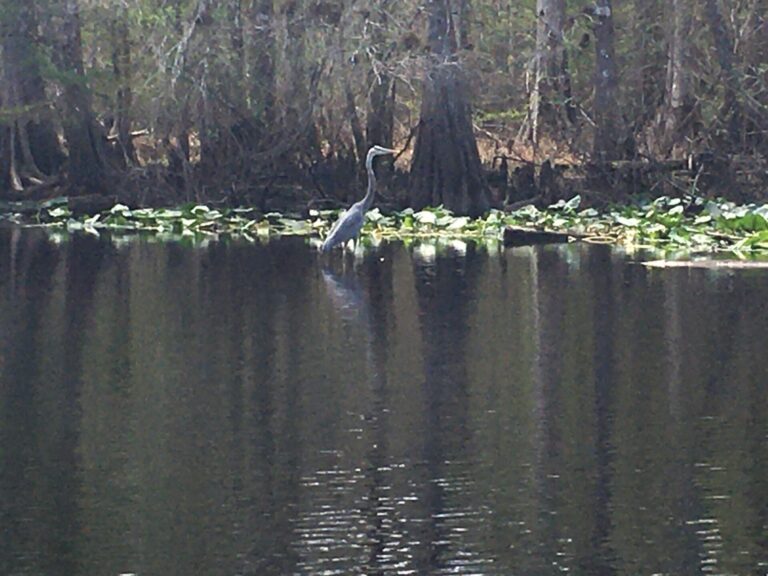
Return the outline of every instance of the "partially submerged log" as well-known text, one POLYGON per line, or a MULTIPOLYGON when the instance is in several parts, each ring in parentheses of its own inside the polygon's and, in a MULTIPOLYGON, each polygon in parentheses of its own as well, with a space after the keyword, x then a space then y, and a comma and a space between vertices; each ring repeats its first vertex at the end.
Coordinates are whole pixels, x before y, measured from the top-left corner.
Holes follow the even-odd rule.
POLYGON ((111 209, 118 201, 117 196, 111 195, 92 194, 90 195, 68 197, 67 206, 74 216, 89 215, 93 215, 111 209))
POLYGON ((548 244, 558 244, 567 243, 575 236, 565 233, 513 226, 509 226, 504 229, 503 240, 505 246, 522 246, 548 244))
POLYGON ((641 265, 651 268, 683 268, 714 269, 768 269, 768 261, 719 260, 710 260, 674 261, 676 260, 660 260, 644 262, 641 265))

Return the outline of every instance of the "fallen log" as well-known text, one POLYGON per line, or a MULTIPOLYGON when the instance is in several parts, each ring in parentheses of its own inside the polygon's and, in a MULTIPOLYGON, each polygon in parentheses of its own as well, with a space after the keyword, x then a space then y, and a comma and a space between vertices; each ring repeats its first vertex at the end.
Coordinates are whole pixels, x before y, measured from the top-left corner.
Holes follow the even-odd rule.
POLYGON ((503 238, 504 245, 509 247, 548 244, 556 244, 567 243, 576 236, 566 233, 549 231, 513 226, 509 226, 504 229, 503 238))
POLYGON ((651 268, 661 268, 665 269, 672 268, 681 268, 718 269, 768 269, 768 262, 762 261, 722 260, 701 260, 685 261, 663 260, 642 262, 643 266, 651 268))
POLYGON ((69 197, 67 202, 67 206, 74 216, 93 215, 111 209, 118 201, 117 196, 113 195, 108 195, 92 194, 88 195, 69 197))

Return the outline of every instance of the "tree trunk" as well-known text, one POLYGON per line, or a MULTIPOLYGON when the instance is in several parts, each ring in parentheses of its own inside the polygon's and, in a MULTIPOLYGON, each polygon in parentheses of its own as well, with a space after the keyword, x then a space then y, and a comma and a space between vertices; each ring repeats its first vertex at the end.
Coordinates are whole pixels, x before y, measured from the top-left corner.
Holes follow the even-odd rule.
MULTIPOLYGON (((244 27, 245 11, 243 0, 227 0, 229 34, 232 65, 228 73, 230 80, 227 96, 233 108, 234 118, 233 126, 237 129, 247 124, 250 130, 252 115, 248 100, 249 85, 249 74, 245 50, 245 31, 244 27)), ((252 148, 252 143, 240 137, 241 143, 252 148)), ((224 52, 224 58, 228 58, 228 53, 224 52)))
POLYGON ((671 153, 675 157, 675 151, 686 139, 690 132, 694 107, 694 101, 691 91, 691 65, 689 39, 691 31, 691 6, 689 0, 671 0, 671 29, 669 33, 667 75, 662 132, 664 145, 661 153, 666 156, 671 153))
POLYGON ((17 168, 18 163, 17 160, 17 151, 18 147, 15 141, 16 127, 12 125, 10 132, 9 146, 10 154, 9 167, 10 185, 12 190, 18 192, 23 190, 23 186, 17 168))
MULTIPOLYGON (((765 109, 768 105, 768 95, 764 89, 764 75, 762 69, 768 57, 768 0, 752 0, 749 9, 749 13, 745 27, 746 31, 742 40, 744 44, 744 58, 746 74, 745 83, 745 88, 758 105, 765 109)), ((765 154, 768 141, 764 126, 750 117, 746 130, 749 135, 749 144, 759 149, 765 154)))
MULTIPOLYGON (((187 70, 192 80, 195 97, 190 108, 191 125, 196 128, 199 144, 199 161, 200 175, 212 176, 223 159, 219 153, 220 142, 218 137, 216 120, 214 116, 214 104, 215 96, 212 92, 214 69, 217 54, 221 48, 215 38, 214 29, 218 16, 216 5, 212 0, 197 0, 193 14, 193 18, 189 24, 186 32, 189 44, 188 48, 190 59, 185 60, 187 70)), ((200 198, 196 193, 196 199, 200 198)))
POLYGON ((132 129, 131 114, 133 97, 132 88, 131 52, 128 17, 124 7, 118 7, 118 12, 112 23, 113 53, 112 57, 113 71, 117 85, 115 119, 118 137, 118 144, 122 153, 122 157, 126 165, 136 164, 136 155, 131 134, 132 129))
MULTIPOLYGON (((385 67, 387 63, 380 60, 372 60, 369 78, 370 87, 369 92, 368 111, 366 117, 366 134, 367 146, 380 145, 390 149, 393 145, 395 90, 394 82, 385 67)), ((384 50, 387 40, 384 33, 388 25, 388 13, 380 7, 377 12, 377 21, 372 32, 373 54, 377 54, 383 60, 388 56, 384 50)))
POLYGON ((456 49, 449 0, 429 0, 428 5, 429 12, 428 39, 432 61, 424 83, 420 121, 417 134, 410 180, 410 196, 413 207, 419 209, 429 205, 443 205, 457 214, 479 215, 488 209, 487 187, 481 172, 481 164, 472 124, 471 111, 465 78, 459 62, 451 57, 456 49))
POLYGON ((242 0, 229 0, 228 5, 228 12, 230 31, 230 44, 233 55, 236 90, 237 94, 235 96, 239 99, 245 93, 244 84, 246 77, 245 54, 245 46, 243 23, 243 13, 242 0))
POLYGON ((456 0, 458 3, 458 9, 453 11, 457 16, 458 22, 456 27, 458 36, 457 41, 458 47, 463 50, 470 50, 473 48, 472 35, 472 24, 471 26, 472 12, 471 5, 469 0, 456 0))
POLYGON ((274 15, 273 0, 260 0, 254 4, 251 20, 254 33, 252 37, 255 56, 249 81, 251 106, 257 116, 262 119, 263 124, 268 125, 273 123, 275 100, 274 25, 274 15))
MULTIPOLYGON (((10 186, 10 128, 7 124, 0 123, 0 194, 10 186)), ((3 109, 3 95, 0 91, 0 109, 3 109)))
POLYGON ((310 60, 307 55, 309 20, 304 17, 297 3, 287 2, 282 8, 288 39, 284 46, 283 60, 288 63, 288 84, 291 95, 285 99, 290 103, 285 107, 282 130, 289 140, 294 140, 288 149, 294 153, 317 161, 322 159, 318 134, 313 115, 314 95, 310 89, 320 71, 319 59, 310 60))
POLYGON ((82 191, 101 193, 105 192, 105 167, 102 142, 103 136, 96 123, 91 104, 91 95, 86 83, 83 61, 79 7, 78 0, 64 0, 56 27, 59 32, 55 61, 62 74, 64 84, 63 89, 64 113, 62 122, 69 152, 69 183, 82 191))
POLYGON ((572 101, 571 84, 566 50, 563 41, 563 28, 565 20, 565 0, 537 0, 536 9, 537 23, 535 59, 535 77, 530 96, 527 135, 534 146, 538 146, 544 133, 547 132, 556 139, 562 138, 576 121, 576 110, 572 101))
POLYGON ((705 12, 715 44, 715 49, 724 80, 725 90, 723 106, 721 110, 721 117, 725 119, 731 144, 735 146, 739 144, 740 138, 742 118, 742 111, 737 96, 739 89, 739 83, 733 61, 733 42, 719 8, 717 0, 705 0, 705 12))
POLYGON ((370 147, 377 144, 389 148, 393 147, 395 90, 395 84, 391 77, 385 72, 371 75, 373 84, 370 91, 366 128, 367 144, 370 147))
POLYGON ((347 114, 349 119, 354 141, 356 154, 359 165, 364 162, 367 154, 366 143, 364 136, 361 122, 358 113, 354 94, 350 83, 347 78, 345 81, 345 91, 347 114))
POLYGON ((30 2, 17 3, 10 0, 0 0, 0 37, 2 45, 1 78, 0 96, 8 109, 13 111, 14 118, 10 125, 16 124, 22 133, 29 148, 26 160, 28 166, 20 165, 21 172, 27 168, 34 174, 40 170, 47 174, 53 174, 61 165, 64 159, 52 122, 48 117, 50 109, 35 47, 38 26, 34 8, 30 2))
POLYGON ((663 89, 658 85, 658 79, 666 63, 666 55, 662 55, 662 47, 666 38, 658 32, 663 20, 664 6, 657 0, 634 0, 632 14, 632 29, 634 37, 634 50, 628 56, 626 85, 629 91, 630 106, 627 110, 627 115, 632 121, 632 128, 636 133, 655 119, 664 97, 663 89))
POLYGON ((200 2, 196 3, 192 23, 185 23, 184 15, 185 0, 169 0, 170 8, 172 9, 175 35, 178 40, 174 57, 170 62, 165 72, 170 76, 171 94, 172 100, 176 105, 174 116, 169 117, 165 133, 162 138, 170 171, 176 184, 183 192, 185 198, 189 201, 198 197, 198 190, 193 175, 192 159, 190 139, 195 118, 192 111, 194 99, 200 97, 195 87, 195 75, 190 71, 189 54, 198 22, 202 24, 205 5, 200 2))
POLYGON ((747 20, 745 27, 746 31, 743 40, 746 44, 744 49, 745 55, 745 61, 751 73, 753 72, 757 74, 756 69, 768 59, 768 0, 751 0, 747 20))
POLYGON ((618 84, 615 57, 613 15, 610 0, 597 0, 594 9, 594 30, 596 54, 594 84, 594 120, 596 124, 593 151, 595 159, 602 161, 618 159, 622 156, 623 133, 622 120, 617 97, 618 84))

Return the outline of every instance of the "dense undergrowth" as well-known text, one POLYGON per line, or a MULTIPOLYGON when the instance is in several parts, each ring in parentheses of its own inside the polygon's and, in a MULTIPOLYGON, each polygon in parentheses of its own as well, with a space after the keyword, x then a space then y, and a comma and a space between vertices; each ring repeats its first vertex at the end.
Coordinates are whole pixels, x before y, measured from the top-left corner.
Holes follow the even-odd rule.
MULTIPOLYGON (((576 196, 569 201, 561 201, 544 209, 528 206, 509 213, 493 210, 479 220, 455 216, 441 206, 420 211, 407 210, 385 214, 375 208, 368 213, 362 233, 363 241, 386 239, 456 239, 483 242, 499 242, 507 226, 567 233, 577 240, 615 244, 636 248, 651 248, 662 251, 768 253, 768 205, 739 205, 726 201, 695 197, 679 198, 664 197, 606 209, 582 208, 580 196, 576 196)), ((310 211, 307 217, 276 213, 261 214, 250 208, 223 209, 200 205, 188 205, 173 209, 132 208, 118 204, 103 213, 77 218, 68 209, 65 198, 42 204, 36 216, 26 217, 11 212, 3 217, 25 225, 44 226, 53 231, 82 232, 98 235, 101 231, 122 232, 150 232, 160 239, 183 240, 215 239, 221 237, 236 237, 251 241, 262 241, 274 236, 296 235, 316 239, 322 238, 338 215, 338 211, 310 211)))

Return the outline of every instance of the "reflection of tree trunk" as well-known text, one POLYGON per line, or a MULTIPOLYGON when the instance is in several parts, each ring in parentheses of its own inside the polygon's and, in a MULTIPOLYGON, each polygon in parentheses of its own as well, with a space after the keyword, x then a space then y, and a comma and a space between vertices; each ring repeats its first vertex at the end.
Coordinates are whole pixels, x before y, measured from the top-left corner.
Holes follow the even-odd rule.
MULTIPOLYGON (((58 501, 51 492, 58 489, 58 478, 69 485, 70 470, 65 469, 67 456, 53 426, 77 421, 78 415, 67 410, 70 404, 58 405, 59 396, 51 398, 52 392, 64 387, 59 370, 45 371, 46 358, 59 358, 60 345, 54 350, 44 348, 45 336, 55 324, 50 321, 51 311, 57 308, 59 287, 56 283, 61 254, 44 235, 28 231, 19 239, 10 238, 11 245, 6 244, 7 234, 0 230, 0 251, 4 263, 10 250, 16 261, 9 284, 4 284, 4 312, 0 329, 5 334, 13 334, 13 338, 4 338, 1 345, 0 383, 0 480, 4 496, 0 500, 0 516, 3 526, 0 562, 4 573, 36 572, 42 574, 76 573, 77 569, 71 562, 72 555, 61 554, 55 567, 51 557, 64 550, 62 539, 71 544, 72 530, 63 526, 65 520, 56 518, 58 501), (56 407, 56 423, 49 422, 41 406, 56 407)), ((59 330, 52 342, 61 343, 67 337, 59 330)), ((76 498, 73 493, 59 494, 65 501, 76 498)), ((76 521, 76 512, 74 517, 65 517, 71 528, 76 521)), ((4 276, 11 270, 2 269, 4 276)))
POLYGON ((481 164, 472 124, 470 103, 463 71, 460 64, 452 55, 455 51, 452 18, 447 0, 432 0, 429 4, 429 15, 428 40, 433 61, 424 83, 420 120, 411 171, 410 191, 411 203, 416 208, 441 204, 458 214, 479 215, 488 209, 487 189, 481 170, 481 164))
POLYGON ((368 491, 366 517, 371 528, 367 533, 375 544, 370 546, 368 566, 380 565, 387 539, 390 535, 387 520, 388 514, 384 511, 388 505, 389 487, 388 478, 383 471, 391 458, 389 441, 392 434, 389 407, 391 403, 389 385, 387 377, 388 345, 388 334, 391 328, 391 312, 393 308, 392 271, 392 257, 381 258, 381 262, 378 257, 369 261, 368 285, 365 292, 369 299, 362 304, 367 308, 362 315, 367 340, 369 364, 368 368, 372 386, 372 403, 368 417, 371 422, 371 438, 367 455, 367 468, 370 472, 370 487, 368 491))
POLYGON ((622 119, 619 111, 617 95, 618 84, 615 58, 613 17, 611 0, 597 0, 594 10, 594 29, 596 53, 595 58, 595 88, 593 116, 596 124, 593 151, 596 158, 602 160, 612 160, 622 157, 620 142, 624 132, 621 127, 622 119))
MULTIPOLYGON (((533 477, 536 492, 540 499, 536 506, 551 513, 553 504, 557 499, 557 485, 553 483, 551 475, 559 470, 560 447, 563 442, 558 401, 562 394, 562 383, 564 374, 562 357, 565 351, 562 344, 563 319, 566 313, 558 279, 565 277, 564 262, 555 252, 548 252, 534 246, 530 253, 530 279, 533 322, 534 354, 532 367, 533 402, 535 434, 532 439, 533 455, 533 477)), ((546 563, 555 561, 557 535, 548 514, 541 514, 542 518, 532 528, 538 540, 544 542, 548 556, 542 559, 546 563)))
POLYGON ((681 406, 682 367, 684 359, 682 344, 684 340, 681 313, 681 288, 679 280, 682 276, 676 275, 670 275, 665 278, 664 287, 665 336, 664 340, 666 344, 669 370, 667 378, 668 384, 667 388, 669 407, 672 416, 677 420, 681 418, 680 410, 681 406))
MULTIPOLYGON (((533 355, 531 364, 532 406, 533 433, 530 439, 533 451, 532 458, 532 467, 534 487, 533 493, 544 495, 546 474, 544 459, 547 451, 546 441, 548 436, 547 415, 547 388, 544 375, 546 365, 550 362, 550 358, 545 353, 547 338, 543 325, 542 313, 545 311, 540 300, 547 296, 541 288, 539 268, 539 251, 533 246, 529 256, 530 294, 532 321, 531 331, 533 338, 533 355)), ((531 528, 538 535, 541 526, 531 528)), ((554 369, 556 365, 552 362, 549 369, 554 369)))
POLYGON ((434 564, 438 551, 433 544, 446 538, 446 528, 438 519, 450 505, 446 488, 453 486, 459 481, 445 465, 449 462, 465 462, 467 458, 466 445, 469 400, 466 352, 469 335, 468 320, 471 315, 471 303, 476 301, 473 295, 479 273, 480 259, 476 254, 468 254, 465 260, 466 268, 457 270, 454 263, 448 258, 438 259, 435 263, 426 265, 431 269, 416 272, 416 286, 424 354, 424 379, 422 396, 426 401, 423 411, 423 457, 428 475, 428 484, 424 498, 430 522, 425 528, 427 535, 425 539, 429 547, 429 565, 415 565, 420 574, 430 573, 438 567, 434 564))
POLYGON ((596 471, 594 489, 594 502, 591 507, 594 514, 594 530, 590 540, 595 552, 588 556, 589 563, 584 573, 598 575, 610 575, 616 573, 603 552, 611 534, 611 489, 613 478, 613 461, 612 442, 614 403, 614 390, 616 382, 616 364, 615 343, 617 327, 616 316, 617 306, 614 274, 616 269, 611 260, 613 256, 610 250, 595 249, 590 252, 590 275, 593 281, 592 292, 594 298, 592 323, 594 339, 593 359, 594 373, 593 387, 594 391, 596 471))

